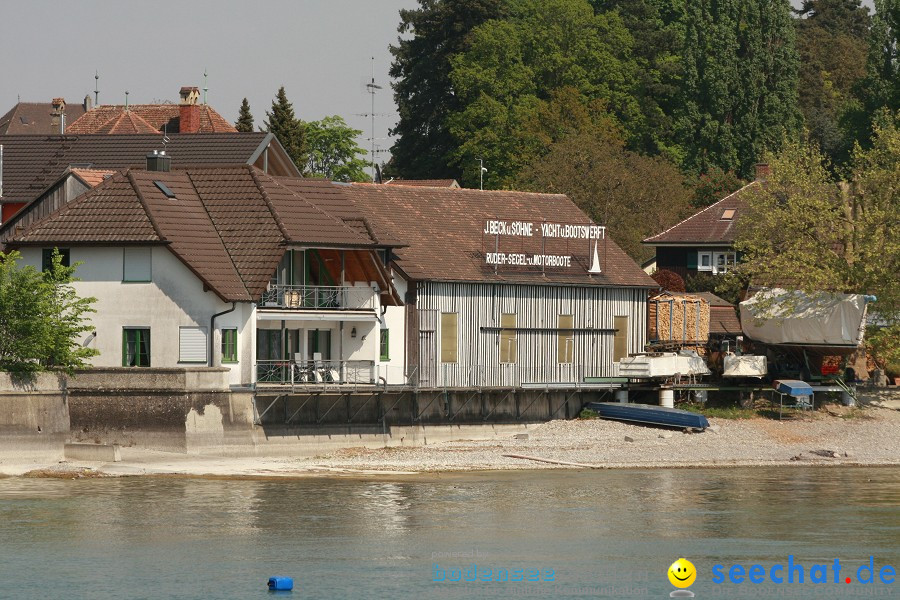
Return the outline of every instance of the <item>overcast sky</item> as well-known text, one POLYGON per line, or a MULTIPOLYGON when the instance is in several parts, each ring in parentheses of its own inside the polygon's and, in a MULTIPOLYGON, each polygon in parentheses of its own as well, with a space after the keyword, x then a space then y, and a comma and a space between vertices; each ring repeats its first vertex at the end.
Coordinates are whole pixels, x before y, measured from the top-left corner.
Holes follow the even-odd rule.
MULTIPOLYGON (((20 100, 47 102, 62 95, 68 103, 80 102, 87 93, 93 98, 95 69, 99 74, 100 103, 124 103, 126 89, 131 103, 148 103, 165 100, 177 101, 181 85, 203 86, 204 68, 208 73, 208 103, 230 121, 235 122, 242 97, 248 97, 256 125, 261 125, 279 86, 284 85, 298 116, 307 121, 338 113, 369 138, 372 121, 356 114, 370 113, 371 99, 363 86, 372 77, 372 57, 375 56, 375 79, 384 89, 376 95, 375 113, 396 113, 387 76, 390 59, 388 45, 396 42, 400 9, 418 6, 416 0, 259 0, 255 2, 228 0, 81 1, 62 4, 58 1, 30 0, 5 6, 0 48, 5 74, 0 92, 0 115, 20 100)), ((376 137, 386 137, 388 128, 396 121, 396 115, 376 118, 376 137)))
MULTIPOLYGON (((261 125, 278 87, 283 84, 299 118, 310 121, 338 113, 369 138, 372 121, 361 114, 370 113, 371 99, 363 86, 371 78, 374 55, 376 83, 384 87, 375 97, 376 124, 375 137, 383 139, 397 118, 387 75, 390 59, 388 45, 397 42, 398 10, 417 6, 417 0, 181 0, 122 1, 92 0, 64 3, 46 0, 27 0, 6 5, 0 47, 6 73, 0 92, 0 115, 20 100, 47 102, 60 95, 70 103, 80 102, 87 93, 93 97, 95 69, 99 74, 100 103, 123 104, 128 89, 130 104, 178 100, 178 89, 185 84, 203 87, 204 68, 208 73, 208 103, 230 121, 235 122, 242 97, 247 97, 257 125, 261 125)), ((382 139, 375 143, 386 149, 391 143, 382 139)))

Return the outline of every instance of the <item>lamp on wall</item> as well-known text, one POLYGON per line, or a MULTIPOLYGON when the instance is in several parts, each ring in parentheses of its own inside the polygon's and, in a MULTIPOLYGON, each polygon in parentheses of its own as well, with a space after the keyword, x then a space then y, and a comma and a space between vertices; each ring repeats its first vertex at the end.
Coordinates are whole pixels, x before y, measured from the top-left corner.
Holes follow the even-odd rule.
POLYGON ((355 338, 357 337, 357 333, 355 325, 351 330, 351 338, 355 338))

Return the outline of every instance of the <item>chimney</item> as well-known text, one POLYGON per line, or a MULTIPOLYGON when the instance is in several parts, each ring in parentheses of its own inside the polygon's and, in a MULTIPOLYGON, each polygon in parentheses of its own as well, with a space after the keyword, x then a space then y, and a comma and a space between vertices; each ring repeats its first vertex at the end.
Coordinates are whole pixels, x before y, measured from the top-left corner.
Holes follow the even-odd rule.
POLYGON ((771 171, 769 163, 757 163, 755 166, 755 181, 763 181, 767 180, 769 176, 771 171))
POLYGON ((51 121, 51 125, 55 131, 62 135, 65 130, 65 108, 66 104, 64 98, 59 97, 52 100, 51 121))
POLYGON ((155 150, 147 155, 146 156, 146 163, 147 171, 164 172, 169 172, 171 167, 171 157, 167 155, 165 151, 159 151, 155 150))
POLYGON ((185 86, 180 89, 180 106, 179 133, 198 133, 200 126, 200 107, 197 103, 199 98, 199 88, 195 87, 185 86))
POLYGON ((92 108, 92 101, 89 95, 85 95, 83 102, 83 107, 85 111, 86 112, 91 110, 92 108))

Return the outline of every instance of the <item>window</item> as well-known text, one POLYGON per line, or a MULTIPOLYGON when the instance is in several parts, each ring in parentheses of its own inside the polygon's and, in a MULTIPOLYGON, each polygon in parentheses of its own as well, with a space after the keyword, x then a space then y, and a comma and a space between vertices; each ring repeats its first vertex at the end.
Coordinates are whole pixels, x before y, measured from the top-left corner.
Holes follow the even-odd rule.
POLYGON ((123 366, 130 367, 150 367, 150 328, 128 328, 123 328, 123 366))
POLYGON ((123 255, 123 282, 150 282, 152 274, 152 249, 145 247, 143 248, 124 248, 123 255))
POLYGON ((454 363, 458 362, 458 313, 441 313, 441 362, 446 363, 454 363))
POLYGON ((736 212, 736 209, 725 209, 722 214, 721 219, 722 220, 733 220, 736 212))
POLYGON ((315 360, 316 358, 315 354, 320 353, 322 360, 331 360, 331 335, 332 333, 330 329, 324 329, 320 330, 308 330, 308 351, 310 359, 315 360))
POLYGON ((712 253, 707 251, 708 252, 698 252, 698 256, 697 271, 712 271, 712 253))
POLYGON ((499 339, 500 343, 500 363, 515 363, 517 360, 517 335, 516 326, 517 314, 501 314, 501 327, 499 339))
MULTIPOLYGON (((42 249, 42 271, 49 271, 52 267, 52 259, 54 248, 42 249)), ((70 265, 70 249, 66 248, 57 248, 58 251, 61 257, 61 262, 62 266, 69 267, 70 265)))
POLYGON ((179 328, 179 362, 184 363, 207 363, 207 327, 186 326, 179 328))
POLYGON ((574 351, 574 315, 559 315, 558 324, 558 363, 572 363, 574 351))
POLYGON ((237 339, 237 328, 226 328, 221 330, 221 343, 222 363, 234 363, 238 362, 237 339))
POLYGON ((715 274, 726 273, 735 266, 736 258, 736 252, 725 251, 723 252, 713 252, 713 267, 712 269, 715 274))
POLYGON ((380 352, 380 361, 390 361, 389 352, 389 329, 381 329, 380 334, 379 346, 380 352))
POLYGON ((282 359, 283 346, 281 330, 263 329, 257 329, 257 360, 265 361, 282 359))
POLYGON ((628 316, 614 316, 614 323, 615 332, 614 339, 614 347, 613 362, 617 362, 623 358, 628 356, 628 316))

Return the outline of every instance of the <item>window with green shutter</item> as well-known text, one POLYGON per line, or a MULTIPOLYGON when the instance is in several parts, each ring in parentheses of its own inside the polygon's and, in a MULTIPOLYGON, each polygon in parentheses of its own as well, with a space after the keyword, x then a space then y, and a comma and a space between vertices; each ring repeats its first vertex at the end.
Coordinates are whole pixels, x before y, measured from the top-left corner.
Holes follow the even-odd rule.
POLYGON ((237 341, 237 328, 227 328, 222 330, 221 345, 222 343, 222 363, 234 363, 238 362, 237 341))
POLYGON ((381 329, 380 334, 379 346, 380 352, 380 361, 390 361, 389 350, 389 329, 381 329))

